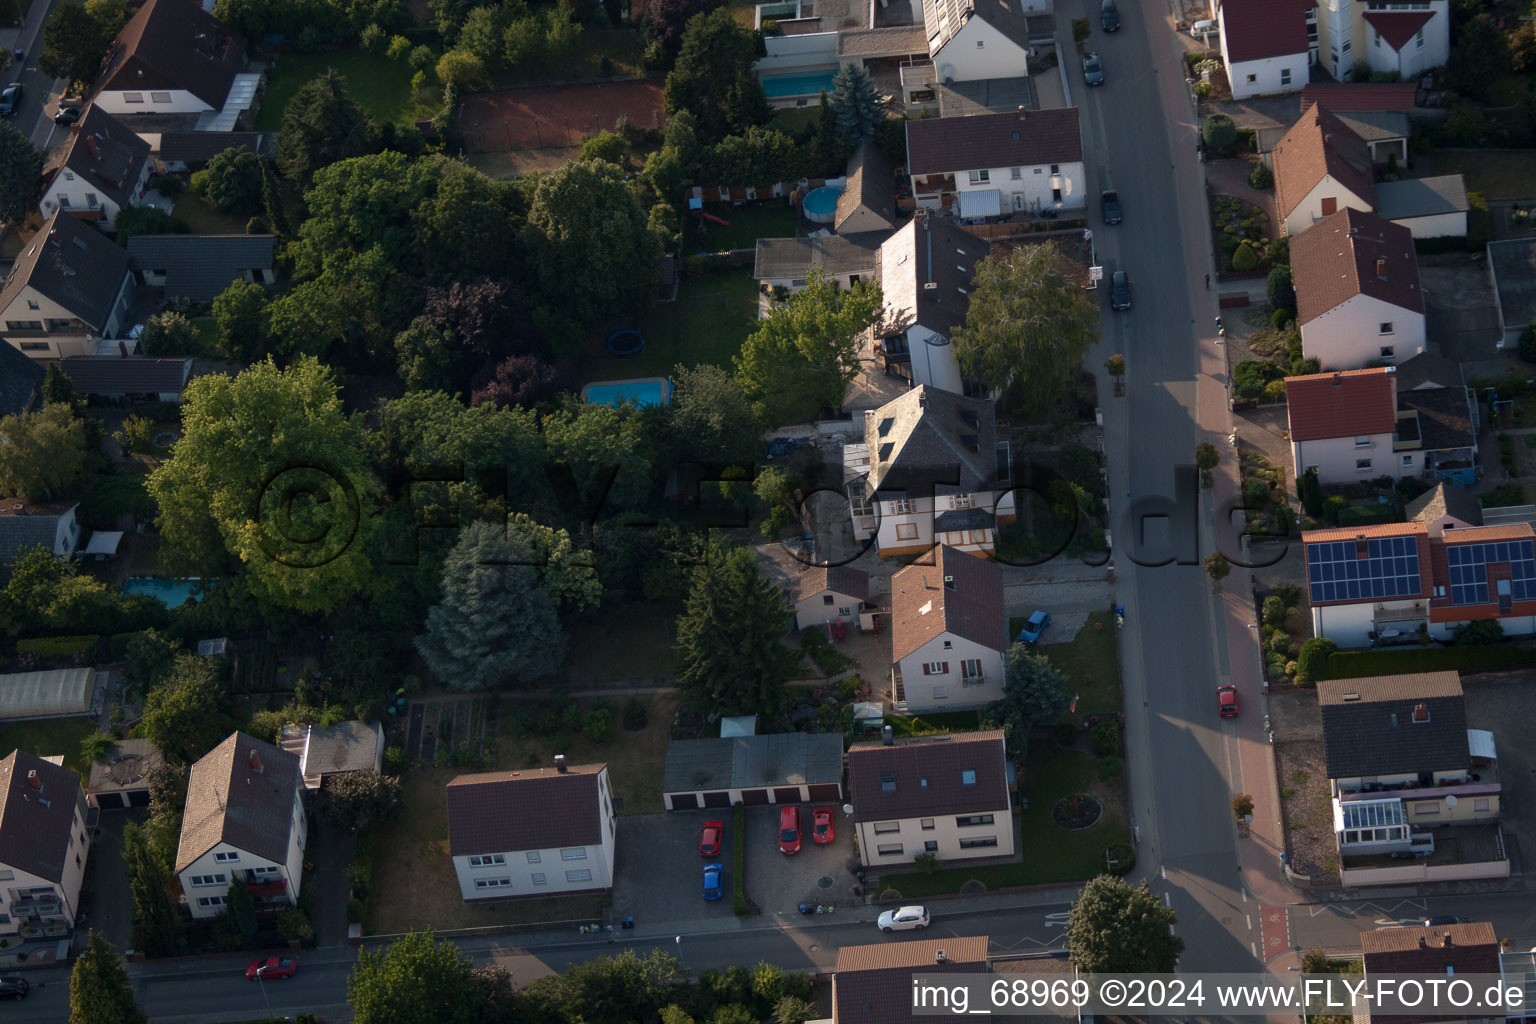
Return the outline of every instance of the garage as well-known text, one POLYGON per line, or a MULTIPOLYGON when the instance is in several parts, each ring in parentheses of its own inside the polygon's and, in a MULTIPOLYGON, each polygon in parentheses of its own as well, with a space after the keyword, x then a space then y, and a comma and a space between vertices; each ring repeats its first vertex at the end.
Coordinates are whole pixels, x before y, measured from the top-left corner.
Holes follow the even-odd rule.
POLYGON ((85 790, 89 805, 104 810, 113 810, 148 806, 150 799, 149 776, 152 771, 164 765, 164 757, 160 750, 147 739, 128 738, 116 741, 103 759, 93 764, 85 790))
POLYGON ((801 803, 817 800, 839 803, 842 799, 843 737, 841 733, 788 733, 670 741, 668 745, 663 782, 665 807, 670 811, 695 810, 701 807, 728 807, 738 802, 750 806, 801 803))

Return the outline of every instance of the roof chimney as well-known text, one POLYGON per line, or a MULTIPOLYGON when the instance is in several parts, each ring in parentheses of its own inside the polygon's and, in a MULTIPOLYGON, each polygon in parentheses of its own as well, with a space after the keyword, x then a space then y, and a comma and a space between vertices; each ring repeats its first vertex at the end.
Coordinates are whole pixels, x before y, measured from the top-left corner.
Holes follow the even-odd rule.
POLYGON ((28 770, 27 779, 27 785, 34 790, 40 790, 42 785, 40 777, 36 769, 28 770))
POLYGON ((1387 280, 1387 260, 1383 257, 1378 257, 1376 264, 1376 272, 1379 280, 1387 280))
POLYGON ((892 746, 894 736, 893 731, 893 727, 889 725, 885 725, 882 730, 882 745, 887 746, 892 746))
POLYGON ((1442 944, 1443 947, 1451 947, 1454 945, 1452 935, 1450 932, 1443 933, 1442 944))
POLYGON ((1342 387, 1342 372, 1335 372, 1332 377, 1332 387, 1342 387))
POLYGON ((1421 935, 1418 938, 1418 947, 1421 949, 1427 948, 1427 941, 1425 936, 1421 935))
POLYGON ((1422 723, 1430 721, 1430 714, 1426 704, 1421 702, 1415 705, 1413 709, 1412 716, 1414 722, 1422 723))
POLYGON ((119 355, 126 358, 129 354, 125 341, 120 340, 118 341, 119 355))
POLYGON ((100 160, 100 155, 99 148, 94 133, 86 136, 86 143, 93 160, 100 160))
POLYGON ((942 948, 935 951, 935 962, 941 964, 947 962, 947 957, 946 953, 942 948))
POLYGON ((1355 539, 1355 549, 1356 557, 1362 559, 1369 557, 1369 549, 1367 540, 1364 534, 1358 534, 1355 539))
POLYGON ((263 764, 257 749, 252 748, 249 752, 249 765, 251 770, 258 774, 264 773, 263 764))
POLYGON ((1019 105, 1017 109, 1018 117, 1020 121, 1026 120, 1026 107, 1023 105, 1019 105))
POLYGON ((562 773, 567 773, 566 755, 557 753, 554 757, 554 762, 557 772, 562 773))

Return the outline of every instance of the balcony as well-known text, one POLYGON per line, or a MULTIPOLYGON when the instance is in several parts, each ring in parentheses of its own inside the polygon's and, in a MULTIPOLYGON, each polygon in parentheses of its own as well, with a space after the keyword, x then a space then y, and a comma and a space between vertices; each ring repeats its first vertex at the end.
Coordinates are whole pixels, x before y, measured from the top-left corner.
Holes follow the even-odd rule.
POLYGON ((286 896, 286 879, 279 878, 269 882, 252 882, 246 887, 253 897, 260 898, 273 898, 286 896))
POLYGON ((10 901, 9 911, 13 917, 40 917, 58 915, 63 913, 62 902, 57 895, 46 897, 27 897, 10 901))

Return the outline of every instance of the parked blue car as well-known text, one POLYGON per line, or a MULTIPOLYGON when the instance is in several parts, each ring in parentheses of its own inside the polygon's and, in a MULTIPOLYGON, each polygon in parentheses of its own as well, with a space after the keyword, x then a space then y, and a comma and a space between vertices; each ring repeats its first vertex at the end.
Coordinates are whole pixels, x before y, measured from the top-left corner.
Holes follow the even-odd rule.
POLYGON ((723 875, 722 867, 718 864, 711 864, 704 867, 703 872, 703 887, 702 892, 704 901, 717 901, 722 899, 723 893, 722 879, 723 875))
POLYGON ((1036 610, 1029 618, 1019 635, 1019 639, 1028 645, 1035 645, 1043 632, 1048 626, 1052 620, 1050 613, 1042 610, 1036 610))

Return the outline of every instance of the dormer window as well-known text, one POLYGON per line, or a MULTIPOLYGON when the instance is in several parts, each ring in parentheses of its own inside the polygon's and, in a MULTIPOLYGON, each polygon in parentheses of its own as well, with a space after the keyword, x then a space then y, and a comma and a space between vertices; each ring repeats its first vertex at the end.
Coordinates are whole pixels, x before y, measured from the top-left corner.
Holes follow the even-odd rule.
POLYGON ((896 779, 894 775, 884 775, 881 780, 881 789, 883 793, 892 794, 896 793, 896 779))

